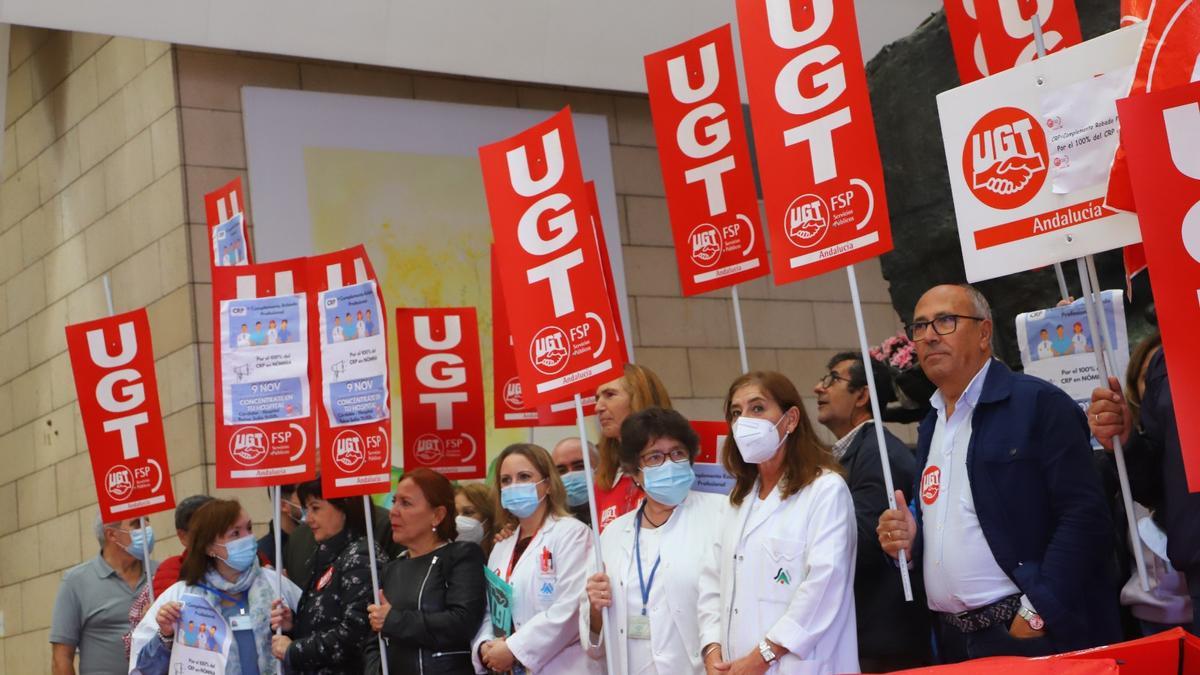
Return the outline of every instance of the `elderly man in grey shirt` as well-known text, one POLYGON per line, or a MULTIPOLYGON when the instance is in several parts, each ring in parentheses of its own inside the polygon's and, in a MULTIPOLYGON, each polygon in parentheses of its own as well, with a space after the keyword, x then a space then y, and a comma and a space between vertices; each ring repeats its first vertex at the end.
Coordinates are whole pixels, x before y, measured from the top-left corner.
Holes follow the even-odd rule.
MULTIPOLYGON (((79 675, 126 673, 128 668, 122 637, 129 629, 129 612, 131 603, 145 585, 147 576, 141 560, 140 545, 135 545, 133 532, 140 527, 138 518, 104 524, 97 515, 95 531, 101 550, 97 556, 67 571, 60 585, 54 607, 49 640, 52 646, 52 671, 54 675, 75 675, 74 656, 79 651, 79 675)), ((151 560, 150 575, 158 565, 151 560)), ((146 533, 152 542, 152 534, 146 533)))

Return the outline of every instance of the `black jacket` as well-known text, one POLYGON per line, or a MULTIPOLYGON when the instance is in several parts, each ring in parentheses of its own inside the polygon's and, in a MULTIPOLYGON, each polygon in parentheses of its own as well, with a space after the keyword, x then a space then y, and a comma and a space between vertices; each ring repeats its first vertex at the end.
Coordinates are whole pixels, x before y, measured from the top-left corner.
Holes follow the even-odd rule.
POLYGON ((371 602, 372 592, 367 541, 365 537, 353 537, 346 529, 338 534, 319 544, 313 557, 314 572, 298 604, 291 636, 294 641, 286 653, 286 663, 291 673, 310 673, 324 675, 362 673, 361 645, 370 635, 367 606, 371 602))
MULTIPOLYGON (((854 502, 858 533, 854 590, 855 596, 859 653, 862 658, 877 660, 900 660, 913 666, 927 661, 929 648, 929 617, 919 573, 910 574, 914 590, 914 602, 906 602, 897 569, 891 558, 881 548, 877 531, 880 515, 888 508, 887 493, 874 424, 868 422, 857 433, 839 460, 847 472, 846 480, 854 502)), ((916 473, 913 452, 886 428, 884 432, 894 487, 910 496, 916 473)))
POLYGON ((1155 511, 1155 519, 1167 534, 1168 556, 1173 566, 1191 576, 1200 574, 1200 493, 1189 493, 1180 440, 1164 354, 1160 349, 1147 366, 1141 413, 1141 433, 1133 435, 1125 454, 1133 496, 1138 501, 1155 511))
MULTIPOLYGON (((283 547, 284 569, 288 577, 300 588, 307 588, 315 567, 313 559, 317 546, 311 530, 306 524, 300 523, 286 539, 283 547)), ((372 505, 372 515, 376 544, 387 555, 379 562, 394 558, 402 551, 403 547, 393 542, 388 510, 376 505, 372 505)))
MULTIPOLYGON (((404 556, 384 566, 381 582, 384 594, 391 608, 381 633, 386 640, 389 673, 435 675, 467 675, 474 672, 470 653, 471 645, 484 617, 485 603, 484 557, 481 547, 472 543, 454 541, 426 555, 411 559, 404 556)), ((373 633, 364 647, 364 672, 370 674, 381 673, 377 640, 373 633)))

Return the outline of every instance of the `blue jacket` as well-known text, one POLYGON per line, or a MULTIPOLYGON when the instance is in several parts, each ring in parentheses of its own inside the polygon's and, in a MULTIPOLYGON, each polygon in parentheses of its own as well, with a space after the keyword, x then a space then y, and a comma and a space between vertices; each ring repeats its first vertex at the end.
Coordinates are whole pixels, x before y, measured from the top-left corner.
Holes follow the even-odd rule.
MULTIPOLYGON (((1111 556, 1112 526, 1107 503, 1093 465, 1089 430, 1079 405, 1060 389, 1038 378, 1013 372, 1002 363, 993 360, 972 418, 972 432, 966 459, 971 490, 982 532, 999 566, 1024 593, 1045 621, 1047 637, 1058 652, 1117 642, 1121 639, 1117 588, 1106 566, 1111 556)), ((916 466, 925 468, 937 417, 936 409, 920 424, 916 466)), ((914 556, 919 560, 922 543, 920 526, 914 556)), ((920 470, 912 494, 919 494, 920 470)), ((917 510, 918 527, 922 514, 917 510)))

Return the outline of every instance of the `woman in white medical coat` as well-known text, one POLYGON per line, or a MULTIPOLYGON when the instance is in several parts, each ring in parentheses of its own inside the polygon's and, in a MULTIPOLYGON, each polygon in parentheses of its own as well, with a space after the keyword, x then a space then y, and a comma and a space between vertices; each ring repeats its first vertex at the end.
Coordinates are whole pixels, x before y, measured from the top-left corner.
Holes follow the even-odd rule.
POLYGON ((780 373, 758 371, 741 376, 731 386, 725 401, 725 413, 732 432, 724 447, 724 466, 735 479, 730 508, 719 527, 718 539, 701 573, 699 606, 702 658, 710 672, 822 675, 859 672, 853 583, 856 548, 856 523, 852 499, 836 459, 818 440, 794 385, 780 373))
POLYGON ((666 675, 670 673, 705 673, 700 653, 697 607, 701 566, 715 542, 715 526, 725 508, 725 499, 718 495, 690 491, 695 479, 692 465, 699 450, 699 439, 687 421, 679 412, 653 407, 629 416, 622 424, 618 452, 622 469, 645 493, 645 500, 637 510, 624 514, 603 531, 601 543, 605 572, 590 576, 580 615, 580 635, 590 657, 598 660, 605 657, 601 608, 608 607, 616 644, 608 647, 609 657, 614 659, 614 672, 632 675, 666 675))
POLYGON ((504 672, 523 667, 527 671, 551 673, 588 673, 593 666, 578 640, 579 599, 584 591, 587 565, 592 554, 590 529, 570 516, 566 508, 566 493, 548 451, 534 444, 513 444, 502 450, 497 463, 496 485, 498 496, 497 521, 509 520, 517 526, 513 535, 496 544, 488 560, 488 570, 512 586, 512 634, 500 637, 494 632, 490 607, 473 644, 472 655, 477 672, 504 672))

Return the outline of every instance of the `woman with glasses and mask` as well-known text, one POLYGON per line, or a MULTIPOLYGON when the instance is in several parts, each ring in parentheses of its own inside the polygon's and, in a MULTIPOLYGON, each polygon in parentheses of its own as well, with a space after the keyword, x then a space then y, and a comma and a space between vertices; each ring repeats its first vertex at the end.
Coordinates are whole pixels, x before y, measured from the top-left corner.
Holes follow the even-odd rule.
POLYGON ((504 449, 497 458, 496 491, 498 495, 497 522, 516 526, 513 535, 494 545, 485 573, 489 587, 489 601, 498 595, 510 598, 506 613, 487 611, 471 651, 478 672, 507 672, 516 668, 531 672, 562 673, 599 672, 578 641, 578 612, 585 585, 586 569, 592 554, 591 531, 567 512, 565 490, 547 450, 534 444, 513 444, 504 449))
POLYGON ((835 457, 818 440, 795 385, 780 373, 759 371, 744 374, 732 383, 723 406, 732 431, 723 448, 724 467, 736 480, 729 499, 732 506, 716 528, 719 534, 701 573, 699 607, 701 656, 708 670, 734 673, 801 672, 819 675, 859 671, 853 586, 857 538, 854 504, 835 457))
POLYGON ((279 665, 271 651, 272 633, 269 620, 272 606, 277 597, 277 584, 282 584, 283 601, 290 609, 297 606, 302 591, 274 570, 259 567, 257 555, 257 544, 252 532, 250 517, 237 501, 215 499, 202 505, 191 518, 189 526, 190 545, 181 569, 180 581, 161 592, 133 633, 130 668, 146 675, 164 675, 167 671, 185 596, 201 596, 223 616, 232 638, 225 675, 247 675, 275 673, 279 665))
POLYGON ((601 544, 605 571, 590 576, 580 615, 580 635, 591 658, 604 659, 602 608, 610 608, 608 617, 615 627, 616 644, 606 649, 619 666, 613 670, 634 675, 666 674, 675 672, 704 673, 700 650, 697 610, 701 564, 712 548, 716 533, 714 528, 724 509, 724 499, 717 495, 690 491, 696 476, 691 468, 699 451, 699 439, 685 418, 676 411, 652 407, 629 416, 622 425, 620 460, 624 471, 647 495, 639 508, 618 518, 602 533, 601 544))

